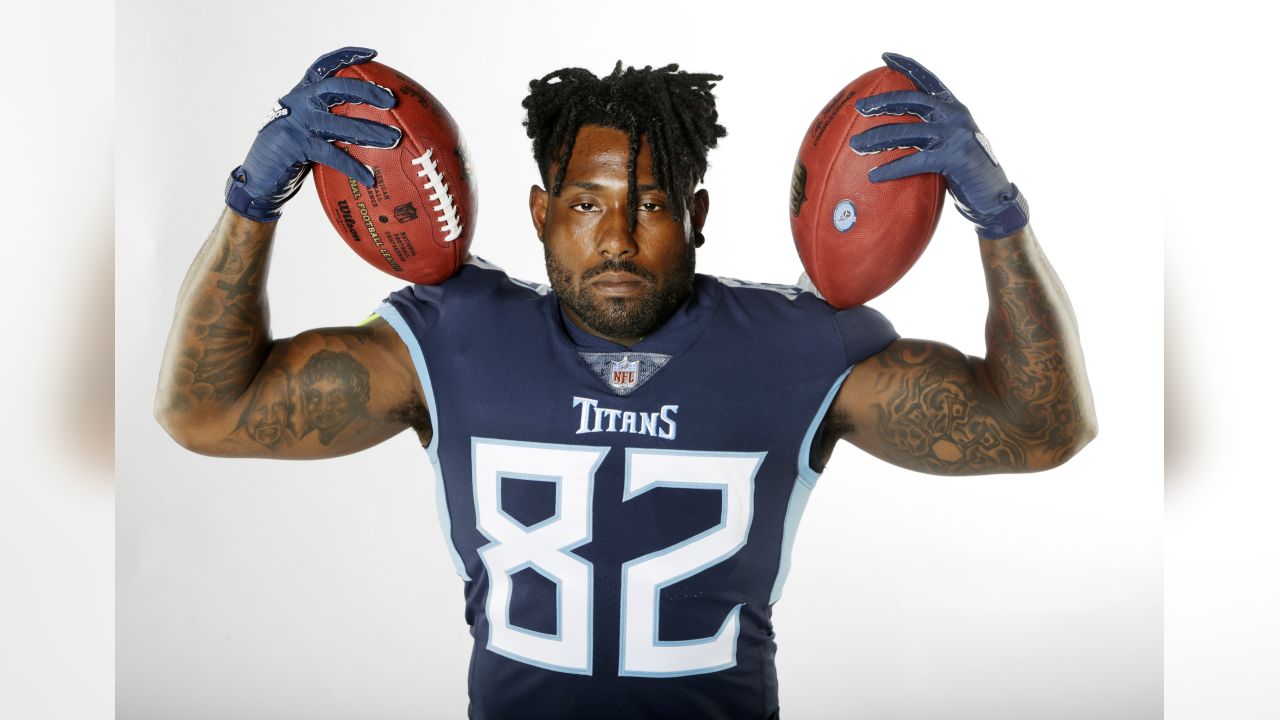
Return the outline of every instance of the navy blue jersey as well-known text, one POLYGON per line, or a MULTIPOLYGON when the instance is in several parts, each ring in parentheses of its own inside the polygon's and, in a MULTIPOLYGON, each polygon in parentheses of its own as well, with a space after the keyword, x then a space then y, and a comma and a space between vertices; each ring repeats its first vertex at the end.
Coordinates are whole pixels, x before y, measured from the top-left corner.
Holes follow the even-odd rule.
POLYGON ((821 420, 850 367, 898 337, 886 319, 867 307, 837 311, 812 294, 792 287, 756 285, 698 275, 693 296, 661 327, 629 349, 591 335, 571 324, 548 289, 515 280, 483 261, 473 260, 440 286, 411 286, 392 294, 378 310, 402 337, 415 361, 434 432, 426 449, 437 471, 440 518, 457 571, 465 582, 466 618, 475 641, 469 678, 470 717, 484 720, 602 718, 766 718, 778 709, 771 610, 785 580, 794 532, 819 472, 810 466, 810 451, 821 420))

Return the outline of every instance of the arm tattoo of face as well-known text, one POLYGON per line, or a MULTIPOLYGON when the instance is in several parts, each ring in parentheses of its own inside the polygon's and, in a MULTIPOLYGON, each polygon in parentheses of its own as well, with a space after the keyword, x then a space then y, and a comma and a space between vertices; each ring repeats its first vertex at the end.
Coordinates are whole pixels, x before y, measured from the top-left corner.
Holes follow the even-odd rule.
POLYGON ((288 373, 280 368, 274 368, 265 372, 259 382, 235 429, 236 432, 242 432, 255 442, 269 449, 274 449, 278 446, 289 447, 296 443, 298 435, 294 420, 297 406, 295 386, 288 373))
POLYGON ((327 445, 338 439, 357 433, 370 424, 366 409, 371 396, 369 371, 348 352, 321 350, 310 357, 297 376, 303 411, 304 424, 303 437, 315 429, 321 443, 327 445))
POLYGON ((291 447, 314 431, 320 443, 326 445, 358 433, 369 426, 367 406, 371 398, 370 376, 366 367, 347 352, 322 349, 312 355, 295 375, 283 367, 274 367, 264 371, 233 432, 245 434, 248 438, 266 448, 291 447))

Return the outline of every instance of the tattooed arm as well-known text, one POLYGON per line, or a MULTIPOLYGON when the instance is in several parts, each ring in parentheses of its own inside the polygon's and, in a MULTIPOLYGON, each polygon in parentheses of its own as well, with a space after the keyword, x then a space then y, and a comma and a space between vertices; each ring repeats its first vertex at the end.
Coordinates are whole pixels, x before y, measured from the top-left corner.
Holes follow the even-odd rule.
POLYGON ((380 319, 363 326, 312 330, 282 341, 270 339, 266 279, 275 222, 253 222, 227 210, 195 259, 182 286, 162 368, 155 408, 156 418, 181 445, 201 454, 305 459, 338 456, 370 447, 412 426, 424 445, 431 439, 430 422, 408 351, 390 325, 380 319))
POLYGON ((1028 226, 1004 239, 980 241, 990 303, 986 328, 987 358, 968 357, 946 345, 918 340, 898 340, 875 356, 857 365, 843 384, 827 418, 828 453, 838 436, 880 458, 909 469, 935 474, 974 474, 1039 471, 1061 465, 1096 435, 1096 421, 1075 319, 1068 297, 1028 226))

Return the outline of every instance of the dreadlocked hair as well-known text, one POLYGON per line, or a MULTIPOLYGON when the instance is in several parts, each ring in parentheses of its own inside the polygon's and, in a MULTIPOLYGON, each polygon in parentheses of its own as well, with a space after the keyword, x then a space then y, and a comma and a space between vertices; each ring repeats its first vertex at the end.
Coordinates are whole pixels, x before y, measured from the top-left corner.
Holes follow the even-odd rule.
POLYGON ((548 184, 552 196, 559 196, 579 129, 584 125, 598 125, 625 131, 631 140, 628 161, 628 225, 634 230, 637 199, 636 162, 642 136, 648 135, 656 181, 668 193, 673 219, 681 221, 694 188, 705 176, 708 152, 727 131, 719 123, 712 89, 723 76, 682 71, 676 63, 655 69, 651 67, 623 69, 620 59, 610 75, 601 78, 582 68, 563 68, 531 82, 529 95, 521 102, 528 114, 524 123, 543 182, 548 184), (554 179, 547 177, 553 162, 559 165, 554 179))

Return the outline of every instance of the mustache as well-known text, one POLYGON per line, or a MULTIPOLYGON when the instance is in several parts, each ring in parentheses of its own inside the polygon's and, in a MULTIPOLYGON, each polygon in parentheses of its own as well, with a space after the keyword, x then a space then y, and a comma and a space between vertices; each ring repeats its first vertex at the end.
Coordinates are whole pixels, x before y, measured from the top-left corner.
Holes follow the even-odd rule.
POLYGON ((623 272, 638 276, 652 284, 656 284, 656 275, 629 260, 607 260, 582 274, 581 279, 584 283, 597 276, 609 272, 623 272))

